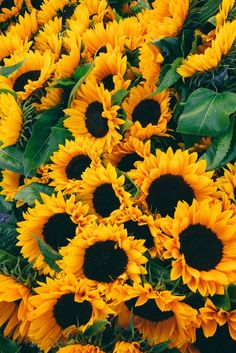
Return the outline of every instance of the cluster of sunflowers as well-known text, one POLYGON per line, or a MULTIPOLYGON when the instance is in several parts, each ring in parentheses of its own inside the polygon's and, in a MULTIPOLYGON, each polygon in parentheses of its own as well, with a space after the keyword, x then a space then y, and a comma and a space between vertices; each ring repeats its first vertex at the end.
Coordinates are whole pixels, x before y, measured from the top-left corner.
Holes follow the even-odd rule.
POLYGON ((159 353, 218 353, 223 349, 228 353, 236 352, 236 45, 236 0, 79 0, 0 0, 0 211, 5 215, 0 227, 0 353, 159 353))

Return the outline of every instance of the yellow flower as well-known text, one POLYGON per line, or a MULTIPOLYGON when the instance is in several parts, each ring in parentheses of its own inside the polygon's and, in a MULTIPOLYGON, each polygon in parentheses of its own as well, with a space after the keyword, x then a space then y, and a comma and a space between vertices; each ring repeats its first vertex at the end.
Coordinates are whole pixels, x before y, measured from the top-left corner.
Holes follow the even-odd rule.
POLYGON ((12 337, 13 340, 20 342, 24 341, 28 341, 29 322, 27 317, 30 310, 31 310, 31 306, 29 303, 29 299, 31 295, 29 289, 24 285, 16 281, 14 278, 0 274, 0 327, 4 326, 3 332, 4 336, 12 337))
MULTIPOLYGON (((88 326, 92 325, 95 321, 106 320, 109 315, 114 313, 101 297, 98 289, 91 284, 86 278, 79 281, 71 274, 67 276, 63 276, 59 279, 54 279, 46 278, 46 283, 40 283, 40 287, 34 288, 36 295, 32 296, 30 301, 34 308, 29 315, 30 325, 28 336, 29 335, 30 340, 46 353, 55 345, 59 339, 66 339, 71 334, 75 333, 79 330, 84 331, 88 326)), ((71 352, 77 352, 76 350, 71 352)))
POLYGON ((68 244, 68 239, 71 239, 75 236, 77 225, 79 229, 84 227, 95 219, 94 215, 88 215, 88 206, 84 205, 80 202, 75 203, 75 195, 71 196, 69 199, 65 200, 60 192, 56 195, 54 193, 51 197, 45 194, 40 194, 43 201, 42 205, 36 199, 35 207, 29 209, 24 215, 24 220, 18 223, 18 241, 17 245, 21 247, 21 252, 23 257, 27 258, 29 262, 33 262, 33 267, 45 274, 49 273, 53 275, 54 271, 47 265, 39 249, 36 237, 37 236, 43 240, 47 244, 57 251, 59 248, 68 244))
POLYGON ((11 1, 7 0, 3 0, 2 2, 1 0, 0 17, 0 23, 5 22, 10 19, 10 18, 15 16, 20 12, 23 2, 23 0, 17 0, 11 1))
POLYGON ((164 258, 172 259, 171 279, 175 280, 182 277, 183 283, 187 285, 193 292, 199 291, 202 296, 218 294, 224 294, 224 286, 236 280, 236 273, 234 263, 236 257, 234 250, 236 243, 235 230, 236 222, 236 218, 230 210, 223 211, 221 202, 217 201, 213 202, 209 200, 205 200, 201 202, 194 200, 191 206, 184 202, 179 202, 175 211, 174 218, 166 217, 161 225, 162 229, 169 236, 164 243, 165 251, 163 255, 164 258))
POLYGON ((2 143, 1 148, 2 148, 16 144, 18 141, 21 133, 22 127, 22 112, 20 107, 17 103, 15 99, 12 94, 8 93, 2 93, 0 96, 0 139, 2 143))
POLYGON ((140 344, 137 342, 131 342, 121 341, 117 341, 114 348, 113 353, 140 353, 144 352, 140 350, 140 344))
POLYGON ((217 33, 215 38, 212 42, 211 47, 206 48, 203 54, 190 54, 187 58, 183 60, 182 65, 176 71, 184 78, 193 76, 195 74, 201 72, 205 72, 213 69, 217 67, 220 63, 223 57, 227 55, 230 51, 235 41, 236 37, 236 20, 231 22, 227 22, 223 25, 222 25, 217 33))
POLYGON ((144 43, 139 50, 140 53, 139 58, 139 68, 141 72, 142 75, 146 81, 148 85, 152 86, 156 85, 159 79, 159 77, 161 65, 163 63, 164 59, 159 48, 158 48, 152 44, 148 43, 144 43))
POLYGON ((132 178, 140 188, 139 202, 141 202, 147 211, 155 214, 158 213, 163 217, 167 215, 173 216, 178 201, 185 201, 190 204, 195 199, 202 200, 216 196, 216 187, 212 179, 213 172, 206 172, 206 164, 205 160, 197 161, 198 156, 197 153, 190 154, 186 151, 178 150, 175 153, 170 146, 166 153, 156 149, 156 155, 151 155, 142 162, 138 162, 136 170, 130 172, 132 178))
POLYGON ((96 346, 88 344, 83 345, 79 344, 72 344, 74 345, 69 345, 61 348, 56 352, 59 353, 105 353, 105 352, 101 350, 98 346, 96 346))
POLYGON ((170 92, 166 90, 160 93, 153 95, 152 94, 156 88, 154 86, 150 86, 144 83, 130 89, 130 93, 128 97, 124 101, 122 105, 123 108, 127 114, 127 118, 133 123, 127 132, 133 136, 140 139, 149 138, 153 135, 158 135, 167 131, 167 123, 171 117, 171 112, 169 108, 170 92))
POLYGON ((97 225, 97 223, 83 229, 76 238, 72 239, 69 245, 59 251, 64 258, 58 263, 66 273, 72 273, 78 278, 85 278, 107 285, 111 284, 120 279, 126 279, 130 278, 134 281, 140 281, 140 275, 146 272, 143 266, 147 261, 147 258, 143 255, 146 249, 143 245, 144 240, 137 240, 132 236, 128 236, 126 231, 122 226, 114 225, 105 225, 101 223, 97 225))

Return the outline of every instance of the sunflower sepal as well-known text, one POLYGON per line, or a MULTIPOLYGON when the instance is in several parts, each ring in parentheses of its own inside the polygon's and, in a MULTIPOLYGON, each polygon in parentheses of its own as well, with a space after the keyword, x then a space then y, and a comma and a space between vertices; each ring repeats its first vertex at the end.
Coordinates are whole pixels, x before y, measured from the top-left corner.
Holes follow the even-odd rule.
POLYGON ((34 237, 36 238, 38 245, 40 251, 44 258, 45 263, 47 263, 50 267, 50 268, 56 272, 60 272, 61 270, 59 266, 57 265, 56 261, 61 260, 62 258, 62 256, 50 246, 43 241, 39 236, 34 237))
POLYGON ((0 68, 0 76, 8 77, 9 76, 16 71, 24 64, 25 60, 23 60, 11 66, 3 67, 0 68))
POLYGON ((114 105, 120 105, 124 99, 129 93, 127 90, 123 89, 120 89, 112 95, 111 99, 111 103, 112 107, 114 105))

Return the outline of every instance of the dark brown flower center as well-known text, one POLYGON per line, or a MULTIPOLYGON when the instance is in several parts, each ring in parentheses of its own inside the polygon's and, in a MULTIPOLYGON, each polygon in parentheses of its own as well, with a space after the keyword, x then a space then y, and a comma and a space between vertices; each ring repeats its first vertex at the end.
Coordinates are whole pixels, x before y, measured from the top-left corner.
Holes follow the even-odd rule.
POLYGON ((158 102, 152 99, 144 99, 136 106, 132 114, 132 119, 135 123, 135 121, 139 121, 143 128, 144 127, 145 127, 150 123, 154 125, 157 125, 161 114, 160 113, 160 106, 158 102))
POLYGON ((84 259, 83 267, 83 271, 86 277, 92 280, 95 280, 99 282, 103 282, 108 283, 112 282, 118 278, 126 269, 128 261, 128 257, 125 251, 119 247, 118 243, 114 241, 110 240, 100 241, 92 245, 86 249, 84 259))
POLYGON ((172 311, 161 311, 156 304, 155 300, 154 299, 150 299, 143 305, 139 306, 135 306, 136 302, 137 302, 138 298, 134 298, 125 302, 125 304, 128 308, 130 311, 133 307, 133 313, 141 318, 157 323, 168 319, 174 316, 172 311))
POLYGON ((209 271, 215 268, 221 260, 223 256, 223 245, 221 241, 212 230, 201 224, 194 224, 190 225, 180 233, 179 237, 180 241, 180 252, 184 255, 187 265, 188 265, 200 271, 209 271))
POLYGON ((69 293, 63 295, 59 298, 54 306, 53 310, 53 314, 56 321, 59 326, 64 329, 72 325, 80 326, 88 323, 92 315, 92 306, 90 302, 86 300, 82 302, 74 302, 74 293, 69 293))
POLYGON ((57 11, 57 17, 62 18, 62 24, 65 25, 67 19, 68 19, 73 15, 76 5, 74 4, 68 4, 64 6, 62 10, 57 11))
POLYGON ((86 118, 85 123, 88 131, 92 136, 96 138, 100 138, 104 137, 107 133, 109 129, 108 127, 108 123, 107 119, 103 118, 102 115, 103 109, 103 105, 99 102, 96 101, 91 103, 88 106, 85 114, 86 118))
POLYGON ((75 179, 80 180, 81 178, 82 173, 90 166, 91 160, 87 155, 80 155, 72 158, 72 159, 67 166, 65 171, 68 178, 69 179, 75 179))
POLYGON ((166 174, 159 177, 152 182, 149 188, 148 193, 146 200, 149 210, 154 213, 157 212, 161 214, 164 218, 167 215, 173 216, 175 211, 178 201, 185 201, 189 204, 191 204, 194 198, 194 192, 190 186, 186 183, 182 176, 169 174, 166 174))
POLYGON ((60 247, 65 246, 68 244, 68 238, 70 239, 74 238, 77 225, 74 223, 72 221, 69 214, 65 213, 59 213, 50 217, 45 225, 44 225, 42 233, 43 233, 44 241, 49 245, 55 250, 57 251, 60 247))
POLYGON ((117 167, 122 171, 127 172, 134 168, 134 163, 137 161, 141 161, 144 159, 140 156, 135 152, 132 153, 124 155, 118 164, 117 167))
POLYGON ((136 222, 132 220, 130 220, 125 222, 124 223, 124 228, 127 229, 128 235, 130 236, 134 236, 135 239, 145 239, 145 241, 144 245, 148 248, 150 248, 154 246, 154 244, 153 237, 147 224, 141 225, 140 225, 136 222))
POLYGON ((119 199, 116 195, 114 190, 111 184, 107 183, 106 183, 97 187, 94 193, 93 198, 93 203, 96 213, 103 217, 108 217, 114 210, 119 209, 120 205, 120 203, 119 199))
POLYGON ((4 0, 1 2, 0 9, 6 8, 11 9, 13 7, 15 7, 15 3, 14 0, 4 0))
POLYGON ((108 91, 112 91, 115 87, 113 80, 113 75, 111 74, 109 75, 108 75, 102 79, 102 83, 104 84, 104 88, 110 90, 108 91))
POLYGON ((31 0, 31 3, 34 8, 38 10, 39 10, 43 2, 43 0, 31 0))
POLYGON ((37 81, 40 76, 41 72, 40 70, 33 70, 24 73, 17 78, 13 86, 14 91, 19 92, 24 90, 24 85, 25 87, 26 83, 27 85, 29 80, 36 81, 37 81))

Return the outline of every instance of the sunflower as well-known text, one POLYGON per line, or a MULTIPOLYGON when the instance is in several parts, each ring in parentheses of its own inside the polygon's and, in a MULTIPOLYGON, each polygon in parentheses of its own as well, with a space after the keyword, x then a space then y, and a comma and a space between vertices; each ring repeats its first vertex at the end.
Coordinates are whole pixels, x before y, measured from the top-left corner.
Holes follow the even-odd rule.
POLYGON ((26 5, 28 10, 31 11, 34 9, 39 10, 40 10, 42 3, 43 5, 44 0, 25 0, 26 5))
POLYGON ((147 258, 143 255, 146 249, 144 246, 144 240, 137 240, 133 237, 127 235, 127 231, 121 226, 115 225, 94 224, 83 229, 78 236, 71 240, 69 245, 60 250, 63 259, 58 262, 62 269, 67 273, 72 273, 78 278, 86 278, 105 285, 113 284, 120 280, 125 280, 129 278, 135 281, 140 281, 140 275, 147 272, 143 266, 147 261, 147 258))
POLYGON ((164 258, 172 259, 171 279, 175 280, 182 277, 183 283, 187 285, 193 292, 199 291, 202 296, 218 294, 224 294, 224 286, 236 280, 236 274, 234 264, 235 259, 234 248, 236 244, 235 230, 236 218, 230 210, 222 210, 222 205, 220 201, 213 202, 207 199, 201 202, 194 200, 191 206, 184 202, 179 202, 175 211, 174 218, 167 217, 163 220, 162 229, 169 236, 163 244, 166 250, 163 254, 164 258))
POLYGON ((87 57, 87 60, 91 59, 95 54, 99 54, 107 51, 107 44, 109 44, 114 50, 115 48, 121 52, 123 51, 125 39, 125 35, 121 27, 120 22, 113 21, 106 24, 100 23, 95 24, 94 28, 90 28, 86 30, 82 36, 82 40, 84 45, 85 56, 87 57))
POLYGON ((60 17, 62 18, 63 26, 65 21, 73 15, 76 5, 77 1, 75 0, 44 0, 43 4, 41 5, 40 9, 37 13, 37 19, 40 26, 44 25, 45 23, 49 22, 49 20, 56 16, 60 17))
POLYGON ((82 136, 94 137, 100 141, 105 150, 111 150, 113 146, 121 140, 122 136, 117 130, 124 122, 124 120, 119 118, 117 111, 120 107, 117 105, 112 106, 111 99, 111 95, 108 90, 105 90, 102 82, 99 87, 94 80, 87 80, 86 84, 82 84, 78 90, 70 108, 64 110, 65 114, 69 116, 64 121, 64 126, 70 130, 75 137, 82 136))
POLYGON ((236 37, 236 20, 231 22, 227 22, 219 28, 219 30, 216 34, 216 38, 212 42, 211 47, 206 48, 203 54, 192 54, 188 55, 186 59, 184 59, 181 66, 176 70, 183 78, 190 77, 197 73, 201 72, 205 72, 213 69, 217 67, 220 63, 223 57, 227 55, 230 51, 235 41, 236 37))
POLYGON ((141 239, 145 240, 144 244, 147 249, 152 257, 156 257, 156 256, 161 254, 163 246, 162 244, 164 239, 164 237, 160 228, 159 219, 154 219, 152 215, 147 215, 140 210, 137 206, 130 206, 125 209, 114 219, 107 219, 111 223, 122 224, 127 231, 128 235, 132 236, 136 239, 141 239))
POLYGON ((131 342, 121 341, 117 341, 114 348, 113 353, 141 353, 144 351, 141 351, 140 346, 141 345, 137 342, 131 342))
POLYGON ((23 0, 1 0, 0 5, 0 23, 5 22, 11 18, 15 16, 17 16, 21 9, 22 8, 23 0))
POLYGON ((235 4, 235 0, 222 0, 220 7, 220 12, 215 15, 216 25, 216 32, 228 19, 228 17, 235 4))
POLYGON ((9 56, 15 52, 22 52, 26 54, 29 50, 30 47, 32 43, 21 39, 20 36, 10 33, 6 33, 5 35, 3 34, 0 35, 0 60, 2 61, 4 58, 9 56))
POLYGON ((125 99, 122 105, 123 109, 127 114, 128 119, 134 123, 131 126, 128 131, 131 135, 137 138, 142 139, 147 138, 147 132, 152 135, 157 135, 161 133, 165 133, 167 129, 167 123, 171 117, 171 111, 169 107, 170 95, 168 89, 160 93, 153 95, 152 94, 155 88, 144 83, 130 89, 129 97, 125 99))
POLYGON ((124 42, 124 48, 126 48, 131 52, 137 49, 143 45, 144 41, 144 32, 145 30, 142 25, 136 17, 132 16, 133 17, 126 18, 119 21, 119 25, 120 29, 124 34, 125 39, 124 42))
POLYGON ((42 55, 45 51, 50 51, 52 55, 54 55, 57 61, 60 55, 62 44, 62 39, 60 35, 62 31, 62 18, 54 17, 54 18, 44 25, 44 26, 37 34, 34 38, 34 49, 39 51, 42 55))
POLYGON ((79 137, 74 141, 70 141, 66 140, 65 145, 59 145, 59 150, 54 152, 52 158, 51 156, 52 163, 50 167, 51 169, 51 173, 50 171, 49 176, 53 181, 49 184, 55 187, 55 191, 65 190, 65 193, 75 193, 79 190, 82 180, 82 174, 88 167, 95 168, 102 164, 101 163, 100 155, 102 151, 99 141, 93 141, 93 139, 79 137))
POLYGON ((87 8, 89 16, 90 21, 92 21, 92 23, 97 23, 102 21, 106 15, 108 11, 108 4, 107 0, 81 0, 80 3, 87 8))
POLYGON ((33 105, 38 112, 44 111, 55 107, 60 104, 63 100, 63 96, 64 90, 61 88, 55 88, 51 85, 47 87, 46 86, 45 92, 46 90, 46 95, 41 98, 41 102, 39 103, 33 103, 33 105))
POLYGON ((6 82, 8 83, 9 87, 15 91, 19 100, 24 100, 30 96, 34 91, 43 86, 53 72, 54 68, 54 60, 51 54, 47 51, 42 55, 37 51, 29 51, 26 55, 22 54, 16 54, 9 59, 5 59, 6 66, 10 66, 18 63, 23 61, 22 66, 15 72, 10 75, 6 82))
POLYGON ((226 167, 225 169, 224 167, 224 175, 220 177, 217 178, 216 183, 220 191, 220 195, 223 200, 225 197, 226 196, 230 201, 231 199, 231 206, 234 211, 236 211, 236 207, 235 203, 236 199, 236 161, 234 164, 228 163, 226 167))
POLYGON ((29 340, 27 338, 29 326, 29 322, 27 316, 31 308, 29 301, 30 295, 31 297, 30 291, 26 286, 21 283, 17 282, 14 278, 0 274, 0 327, 4 327, 3 332, 4 336, 12 337, 13 340, 20 342, 29 340))
POLYGON ((194 340, 197 323, 197 311, 181 301, 186 297, 182 296, 175 296, 170 291, 166 290, 163 291, 154 289, 149 283, 139 284, 134 282, 132 286, 126 284, 119 290, 119 294, 117 293, 115 304, 119 313, 119 322, 121 326, 127 328, 130 322, 132 310, 134 328, 138 329, 142 336, 149 341, 151 345, 155 345, 171 339, 170 347, 182 347, 186 342, 194 340))
POLYGON ((159 48, 150 43, 145 43, 140 47, 139 52, 140 52, 139 59, 139 68, 143 77, 146 81, 148 85, 152 86, 156 85, 159 79, 159 77, 161 65, 163 63, 164 59, 159 48))
POLYGON ((197 161, 197 153, 190 154, 186 151, 178 150, 174 153, 170 146, 166 153, 156 149, 156 154, 146 158, 143 162, 139 162, 136 169, 132 173, 132 178, 140 188, 141 193, 139 198, 139 202, 144 202, 144 206, 149 212, 158 213, 163 217, 167 215, 173 216, 178 201, 187 201, 190 205, 195 197, 198 200, 202 200, 216 196, 216 188, 212 179, 213 172, 206 172, 206 160, 197 161))
POLYGON ((95 169, 89 168, 83 173, 81 186, 78 191, 78 195, 84 203, 88 204, 90 212, 98 215, 101 219, 109 217, 113 218, 120 214, 121 210, 133 203, 132 196, 129 192, 125 191, 124 185, 125 183, 125 176, 123 175, 118 176, 116 168, 109 163, 106 167, 100 166, 95 169))
POLYGON ((124 77, 126 73, 127 67, 127 57, 125 56, 122 57, 122 53, 116 50, 113 50, 109 45, 106 53, 100 53, 100 55, 95 58, 94 62, 95 64, 93 69, 91 72, 90 77, 94 77, 98 84, 101 82, 103 83, 105 89, 107 89, 113 94, 120 89, 127 89, 131 81, 129 80, 125 80, 124 77))
MULTIPOLYGON (((5 196, 5 200, 7 201, 14 202, 14 198, 16 194, 26 186, 31 184, 33 182, 38 182, 39 178, 35 177, 31 178, 27 178, 22 174, 18 173, 8 170, 3 170, 1 171, 2 177, 2 181, 1 179, 0 186, 1 190, 0 195, 1 195, 5 196)), ((17 202, 16 200, 16 207, 21 207, 24 203, 24 201, 22 201, 18 200, 17 202)))
POLYGON ((93 324, 96 320, 105 320, 113 312, 101 297, 97 288, 91 285, 91 282, 86 279, 76 280, 74 276, 72 274, 53 280, 46 277, 46 283, 40 283, 40 287, 34 288, 36 295, 31 296, 31 303, 34 308, 28 316, 31 323, 28 334, 31 341, 46 353, 55 345, 59 339, 67 338, 70 334, 78 332, 80 330, 84 331, 88 326, 93 324))
POLYGON ((134 169, 137 161, 142 161, 151 154, 151 145, 150 140, 144 142, 132 136, 129 136, 121 141, 120 143, 115 146, 112 151, 104 156, 105 161, 110 163, 123 172, 126 172, 128 176, 133 168, 134 169))
POLYGON ((56 352, 59 353, 106 353, 102 350, 97 346, 92 345, 88 344, 83 345, 79 344, 72 344, 74 345, 69 345, 61 348, 56 352))
POLYGON ((8 93, 1 93, 0 96, 0 138, 2 143, 1 148, 2 148, 16 144, 19 139, 21 133, 22 127, 22 112, 20 107, 17 103, 15 99, 12 94, 8 93))
POLYGON ((137 15, 146 33, 145 37, 146 41, 150 41, 163 38, 164 37, 176 37, 179 33, 183 26, 185 20, 188 14, 189 8, 189 0, 157 0, 152 3, 153 9, 147 10, 137 15))
POLYGON ((14 35, 20 37, 22 40, 27 41, 30 39, 33 34, 37 32, 39 26, 38 25, 36 14, 38 12, 34 9, 30 14, 27 12, 24 13, 24 16, 19 16, 17 20, 18 20, 18 22, 9 28, 8 34, 14 35))
POLYGON ((44 258, 39 249, 36 237, 37 236, 56 251, 61 247, 68 245, 68 239, 71 239, 75 236, 77 225, 79 229, 84 227, 96 218, 92 215, 88 215, 88 206, 84 205, 80 202, 76 203, 74 195, 65 200, 60 192, 56 196, 54 193, 51 197, 45 194, 41 194, 41 196, 43 203, 39 203, 36 199, 35 203, 35 207, 29 209, 24 215, 24 221, 18 222, 18 241, 17 245, 21 247, 21 252, 24 258, 27 258, 29 262, 34 262, 32 267, 46 274, 54 274, 54 273, 44 260, 44 258))

